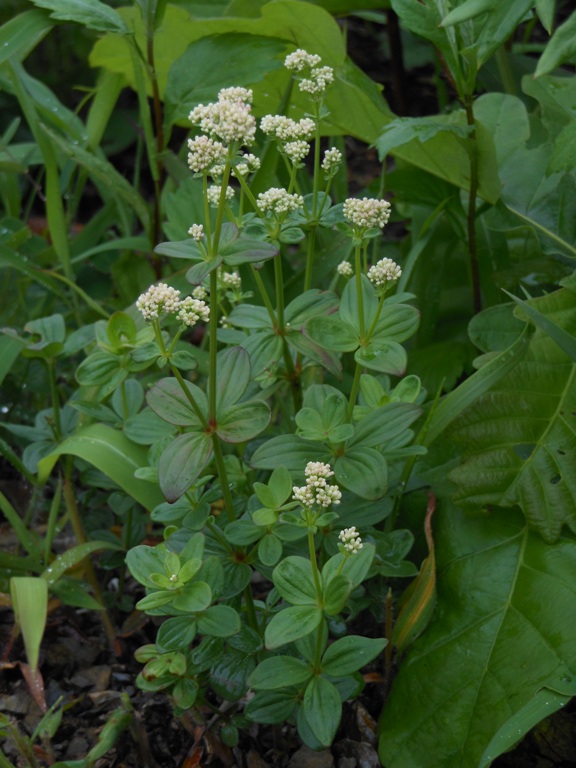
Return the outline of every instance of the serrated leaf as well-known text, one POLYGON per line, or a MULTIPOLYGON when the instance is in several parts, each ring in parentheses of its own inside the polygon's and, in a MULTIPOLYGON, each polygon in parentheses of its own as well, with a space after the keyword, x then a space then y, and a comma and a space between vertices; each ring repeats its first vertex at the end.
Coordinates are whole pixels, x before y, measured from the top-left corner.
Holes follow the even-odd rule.
POLYGON ((111 32, 124 34, 128 32, 125 22, 115 9, 97 0, 31 0, 35 5, 52 11, 50 16, 55 19, 76 22, 90 29, 102 32, 111 32))
MULTIPOLYGON (((509 375, 502 379, 458 418, 451 430, 451 439, 467 443, 462 464, 449 475, 457 485, 456 500, 467 507, 484 507, 491 504, 503 507, 519 505, 530 524, 548 541, 556 540, 564 523, 576 532, 576 511, 574 505, 576 494, 576 421, 576 365, 543 330, 537 329, 530 343, 526 356, 509 375)), ((571 292, 565 288, 527 303, 562 328, 576 328, 576 310, 571 292)))

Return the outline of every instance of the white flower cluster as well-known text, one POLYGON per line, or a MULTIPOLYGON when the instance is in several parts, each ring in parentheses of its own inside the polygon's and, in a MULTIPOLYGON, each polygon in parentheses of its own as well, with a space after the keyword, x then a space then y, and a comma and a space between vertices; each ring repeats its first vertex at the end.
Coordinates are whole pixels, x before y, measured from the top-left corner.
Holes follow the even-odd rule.
POLYGON ((199 320, 208 321, 210 309, 202 300, 188 296, 180 300, 180 291, 164 283, 160 283, 150 287, 145 293, 141 294, 136 303, 136 307, 142 314, 145 320, 157 319, 162 313, 175 315, 184 324, 190 327, 194 326, 199 320))
POLYGON ((194 224, 189 228, 188 233, 192 238, 198 242, 202 241, 205 237, 203 224, 194 224))
POLYGON ((228 144, 236 142, 242 145, 250 145, 254 140, 256 128, 256 122, 251 112, 252 90, 236 87, 220 90, 218 97, 218 101, 207 105, 200 104, 190 112, 189 119, 191 123, 198 126, 203 133, 214 139, 219 140, 228 144))
POLYGON ((301 195, 288 193, 284 188, 269 188, 266 192, 258 194, 257 200, 259 208, 264 212, 269 210, 278 216, 298 209, 303 206, 303 198, 301 195))
POLYGON ((334 475, 329 465, 322 462, 308 462, 305 469, 306 485, 301 487, 294 486, 292 498, 300 503, 306 508, 310 508, 315 505, 326 508, 332 504, 339 504, 341 499, 341 493, 337 485, 328 485, 328 478, 334 475))
POLYGON ((391 206, 387 201, 383 200, 373 199, 364 197, 363 199, 351 198, 347 199, 344 203, 343 210, 344 215, 352 224, 361 229, 383 228, 389 220, 391 206))
POLYGON ((316 127, 315 122, 309 118, 303 118, 297 121, 282 115, 265 115, 260 122, 260 127, 262 132, 273 137, 281 142, 286 142, 311 139, 314 134, 316 127))
POLYGON ((179 320, 188 327, 192 327, 200 320, 208 323, 210 312, 210 307, 202 300, 188 296, 180 302, 179 308, 176 314, 179 320))
POLYGON ((235 290, 239 290, 241 287, 241 278, 240 274, 236 271, 232 272, 221 272, 220 275, 221 281, 223 286, 235 290))
POLYGON ((323 171, 328 174, 332 174, 335 173, 338 167, 342 162, 343 156, 341 151, 334 147, 325 151, 322 164, 321 166, 323 171))
POLYGON ((260 169, 262 161, 253 154, 247 153, 242 156, 242 162, 238 163, 232 170, 233 175, 236 177, 241 176, 245 176, 260 169))
MULTIPOLYGON (((219 205, 220 196, 221 192, 221 185, 211 185, 207 190, 207 196, 208 202, 212 205, 216 207, 219 205)), ((232 187, 228 186, 226 189, 226 201, 230 201, 234 196, 235 192, 232 187)))
POLYGON ((390 258, 384 258, 376 262, 378 263, 369 269, 367 274, 368 278, 375 286, 380 287, 385 286, 387 282, 395 281, 401 276, 402 270, 400 266, 390 258))
POLYGON ((289 142, 284 145, 283 150, 292 163, 296 164, 300 163, 309 152, 311 146, 305 141, 299 140, 297 141, 289 142))
POLYGON ((345 277, 351 277, 353 274, 353 268, 349 261, 343 261, 338 264, 337 269, 338 274, 345 277))
POLYGON ((145 320, 151 320, 159 317, 162 312, 172 314, 176 312, 180 304, 180 291, 164 283, 151 286, 145 293, 141 294, 136 303, 136 307, 142 314, 145 320))
POLYGON ((203 285, 198 285, 193 289, 192 293, 192 297, 196 299, 203 300, 208 296, 208 291, 203 285))
POLYGON ((284 65, 287 69, 298 73, 315 67, 321 62, 321 57, 316 54, 311 54, 303 49, 298 49, 285 57, 284 65))
POLYGON ((190 150, 188 156, 188 164, 191 170, 195 173, 200 173, 209 171, 214 166, 219 164, 226 156, 227 152, 226 148, 222 143, 204 135, 201 135, 193 139, 188 139, 188 149, 190 150))
POLYGON ((355 526, 344 529, 339 533, 339 538, 343 545, 344 550, 350 554, 357 554, 363 546, 360 536, 355 526))
POLYGON ((286 57, 284 64, 287 69, 299 75, 305 75, 300 78, 299 87, 300 91, 307 93, 316 98, 320 98, 326 90, 327 85, 333 82, 334 78, 333 68, 326 66, 318 66, 321 62, 321 57, 315 54, 311 54, 302 49, 298 49, 286 57))

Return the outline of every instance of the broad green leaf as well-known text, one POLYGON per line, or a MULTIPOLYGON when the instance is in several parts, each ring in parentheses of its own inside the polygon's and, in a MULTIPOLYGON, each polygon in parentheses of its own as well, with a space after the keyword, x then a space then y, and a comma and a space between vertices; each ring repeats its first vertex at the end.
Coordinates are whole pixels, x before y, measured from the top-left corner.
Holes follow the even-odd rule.
POLYGON ((179 616, 165 620, 159 628, 156 638, 156 645, 163 651, 186 651, 194 639, 196 632, 196 622, 193 617, 187 616, 179 616))
POLYGON ((574 158, 576 155, 576 119, 561 130, 556 139, 547 170, 551 173, 570 171, 574 170, 574 158))
POLYGON ((194 432, 180 435, 163 451, 158 464, 158 477, 161 491, 167 501, 173 502, 181 497, 202 473, 212 457, 213 451, 211 438, 208 434, 194 432))
MULTIPOLYGON (((548 541, 555 541, 564 525, 576 532, 576 512, 573 501, 576 496, 576 474, 573 458, 573 449, 576 432, 573 415, 576 410, 576 365, 545 332, 538 328, 530 342, 526 355, 509 375, 504 377, 460 416, 451 430, 451 439, 465 444, 462 463, 449 476, 457 484, 456 498, 461 505, 478 508, 493 505, 508 507, 519 505, 530 524, 548 541)), ((576 310, 572 292, 563 288, 553 293, 530 301, 528 305, 534 308, 550 321, 573 333, 576 329, 576 310)))
POLYGON ((576 55, 576 10, 568 19, 556 29, 538 62, 534 76, 537 77, 550 73, 563 63, 569 60, 576 55))
POLYGON ((357 671, 370 662, 383 650, 387 643, 385 638, 373 639, 355 635, 348 635, 337 640, 330 645, 324 654, 322 660, 322 671, 333 677, 341 677, 357 671))
POLYGON ((54 19, 79 23, 87 28, 102 32, 112 32, 124 34, 128 31, 122 18, 115 9, 99 0, 31 0, 35 5, 53 12, 49 14, 54 19))
POLYGON ((264 400, 255 400, 228 407, 218 418, 216 431, 219 437, 225 442, 234 443, 244 442, 254 438, 264 430, 270 421, 270 408, 264 400))
POLYGON ((321 744, 328 746, 332 743, 340 722, 342 711, 342 705, 339 693, 334 685, 322 676, 315 676, 308 685, 305 692, 302 708, 304 717, 312 733, 321 744))
POLYGON ((382 715, 380 726, 380 759, 387 768, 447 768, 476 768, 498 731, 530 702, 542 688, 562 689, 563 681, 573 681, 576 674, 576 656, 573 640, 573 619, 576 609, 576 594, 573 587, 573 575, 576 564, 576 542, 572 536, 559 539, 553 546, 529 530, 519 512, 499 510, 495 515, 475 519, 444 503, 435 514, 435 533, 438 571, 438 608, 426 632, 413 644, 400 668, 382 715))
POLYGON ((351 590, 351 582, 342 574, 332 574, 329 579, 324 579, 323 598, 323 606, 325 613, 329 616, 334 616, 342 612, 345 606, 346 602, 351 590))
POLYGON ((359 420, 355 426, 354 438, 349 441, 347 448, 365 446, 376 447, 393 441, 396 442, 400 436, 408 430, 410 426, 420 415, 420 409, 411 403, 389 402, 359 420))
POLYGON ((217 375, 216 393, 218 410, 225 411, 230 406, 236 404, 242 397, 248 386, 251 376, 251 370, 250 357, 244 348, 236 346, 220 352, 217 358, 217 375))
POLYGON ((231 86, 231 71, 235 86, 249 86, 263 79, 270 71, 281 67, 285 44, 278 40, 251 34, 239 34, 230 32, 217 36, 203 38, 192 43, 182 55, 176 59, 169 70, 165 96, 166 122, 170 124, 188 117, 192 108, 198 104, 213 101, 219 90, 231 86))
POLYGON ((151 573, 164 573, 165 548, 152 547, 147 545, 138 545, 128 550, 126 557, 126 562, 132 576, 143 585, 147 587, 154 588, 154 583, 150 578, 151 573))
POLYGON ((212 601, 212 595, 211 590, 208 584, 202 581, 196 581, 186 585, 172 601, 175 608, 184 612, 194 613, 206 610, 212 601))
POLYGON ((104 425, 94 424, 80 429, 73 435, 65 440, 47 456, 41 459, 38 465, 38 478, 40 483, 46 482, 59 456, 71 454, 92 464, 147 509, 152 509, 164 500, 156 487, 134 476, 135 471, 139 468, 147 465, 146 450, 128 440, 122 433, 104 425))
POLYGON ((227 649, 225 653, 221 655, 217 662, 211 667, 209 683, 216 694, 229 701, 236 701, 246 694, 248 686, 248 679, 256 664, 254 658, 243 653, 232 649, 227 649))
POLYGON ((356 351, 354 357, 356 363, 368 369, 396 376, 401 376, 405 373, 407 362, 407 355, 405 349, 395 341, 373 340, 356 351))
POLYGON ((292 715, 297 703, 297 693, 295 689, 291 689, 287 691, 281 690, 258 692, 248 702, 245 709, 246 715, 252 720, 256 722, 263 723, 278 724, 288 720, 292 715))
POLYGON ((298 685, 308 680, 312 674, 311 667, 302 660, 289 656, 274 656, 265 659, 259 664, 249 678, 250 686, 257 690, 271 690, 298 685))
POLYGON ((11 19, 0 27, 0 65, 11 59, 22 61, 53 27, 53 23, 44 12, 36 10, 29 10, 11 19))
POLYGON ((527 302, 505 291, 522 310, 521 315, 526 316, 537 326, 542 330, 576 363, 576 339, 574 335, 568 332, 557 323, 550 320, 527 302))
POLYGON ((285 466, 288 470, 301 472, 309 461, 330 461, 330 454, 323 446, 302 439, 294 435, 282 435, 270 439, 256 449, 250 460, 251 466, 260 469, 273 469, 279 466, 285 466))
POLYGON ((512 345, 518 338, 525 326, 511 311, 511 304, 501 304, 488 308, 473 317, 469 324, 468 329, 470 339, 483 353, 501 351, 512 345))
POLYGON ((22 631, 27 659, 33 674, 37 670, 40 646, 46 623, 48 599, 48 589, 47 582, 40 577, 18 576, 10 578, 10 593, 16 622, 22 631))
POLYGON ((240 617, 235 609, 229 605, 212 605, 197 617, 198 627, 199 632, 203 635, 208 635, 216 637, 228 637, 235 634, 240 631, 241 627, 240 617))
POLYGON ((284 559, 274 570, 272 576, 275 587, 283 598, 293 605, 317 605, 318 598, 315 590, 312 566, 309 560, 299 556, 291 556, 284 559))
POLYGON ((339 317, 334 315, 326 316, 320 315, 310 319, 306 325, 306 333, 312 340, 322 347, 331 351, 340 352, 348 352, 356 350, 359 345, 359 336, 355 329, 339 317))
POLYGON ((188 398, 175 378, 170 377, 159 380, 146 395, 147 402, 151 409, 167 423, 179 426, 202 427, 198 412, 206 419, 208 407, 205 394, 200 388, 190 382, 185 382, 188 393, 188 398), (196 403, 197 409, 192 406, 191 400, 196 403))
POLYGON ((546 687, 537 692, 531 700, 505 723, 496 734, 484 752, 479 764, 479 768, 489 768, 496 757, 509 751, 531 730, 543 720, 568 703, 572 697, 576 696, 576 687, 573 680, 566 680, 556 687, 563 690, 554 690, 546 687))
POLYGON ((296 605, 283 609, 273 616, 265 631, 265 641, 267 649, 273 649, 294 641, 307 635, 314 631, 322 621, 323 613, 322 609, 313 605, 296 605))
POLYGON ((347 451, 345 455, 337 458, 334 466, 335 478, 337 482, 363 499, 376 500, 383 497, 388 487, 388 468, 386 460, 380 451, 369 447, 357 446, 347 451))
POLYGON ((330 580, 338 573, 343 574, 355 588, 363 582, 367 575, 375 555, 375 548, 373 544, 369 543, 364 543, 362 549, 351 557, 346 557, 340 553, 334 556, 327 561, 322 570, 323 581, 326 583, 330 580))

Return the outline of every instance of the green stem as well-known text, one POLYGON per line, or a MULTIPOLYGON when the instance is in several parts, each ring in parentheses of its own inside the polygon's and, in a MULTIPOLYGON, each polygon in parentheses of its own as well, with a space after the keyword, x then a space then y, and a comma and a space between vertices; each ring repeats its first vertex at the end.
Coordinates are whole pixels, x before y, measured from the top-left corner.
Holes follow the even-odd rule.
POLYGON ((257 616, 252 591, 249 583, 244 590, 244 594, 248 623, 251 628, 260 635, 260 628, 258 624, 257 616))
POLYGON ((352 386, 350 393, 346 415, 346 422, 351 424, 353 415, 353 410, 356 403, 360 387, 361 376, 363 367, 357 362, 352 386))
POLYGON ((308 541, 309 555, 313 574, 314 584, 317 596, 318 604, 321 605, 322 601, 322 591, 319 571, 317 562, 314 538, 314 534, 310 526, 308 529, 308 541))
POLYGON ((309 291, 312 287, 312 281, 315 252, 316 238, 316 225, 311 225, 307 242, 307 249, 306 262, 304 286, 304 291, 309 291))
POLYGON ((204 430, 208 430, 208 423, 204 415, 189 389, 180 371, 176 367, 169 363, 170 370, 178 382, 181 388, 183 393, 191 406, 201 425, 204 430))
POLYGON ((363 302, 362 279, 361 281, 362 272, 361 249, 360 245, 355 245, 355 275, 357 298, 359 317, 360 335, 363 341, 365 337, 365 323, 363 302))
POLYGON ((266 309, 269 315, 273 328, 277 328, 277 320, 274 308, 262 279, 259 271, 251 263, 252 274, 257 286, 266 309))
POLYGON ((229 522, 235 521, 235 516, 233 500, 228 479, 221 446, 217 433, 213 432, 211 436, 213 447, 215 461, 218 475, 220 480, 226 512, 229 522))
POLYGON ((53 411, 54 427, 54 434, 57 441, 61 441, 62 437, 60 407, 56 377, 56 372, 54 359, 51 358, 46 361, 48 369, 50 391, 53 411))
POLYGON ((375 316, 367 334, 367 339, 371 339, 370 338, 377 324, 383 308, 386 292, 386 288, 384 287, 375 316))
POLYGON ((464 100, 467 122, 471 129, 470 138, 470 186, 468 199, 467 222, 467 233, 470 264, 470 271, 474 314, 478 314, 482 310, 482 305, 476 235, 476 200, 479 182, 478 171, 478 150, 475 121, 472 104, 472 96, 468 95, 464 100))

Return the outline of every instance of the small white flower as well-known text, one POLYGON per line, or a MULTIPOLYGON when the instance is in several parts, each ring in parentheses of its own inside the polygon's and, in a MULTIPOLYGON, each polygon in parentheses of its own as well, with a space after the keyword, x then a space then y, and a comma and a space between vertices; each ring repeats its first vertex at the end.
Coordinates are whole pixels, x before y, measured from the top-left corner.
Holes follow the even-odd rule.
POLYGON ((351 198, 347 199, 344 203, 343 210, 344 216, 354 225, 360 229, 383 228, 389 220, 391 206, 387 201, 383 200, 373 199, 364 197, 363 199, 351 198))
POLYGON ((298 49, 285 57, 284 66, 291 71, 300 72, 317 66, 321 61, 321 57, 316 54, 311 54, 303 49, 298 49))
POLYGON ((339 533, 339 538, 343 545, 344 550, 350 554, 357 554, 363 546, 360 536, 355 526, 344 529, 339 533))
POLYGON ((203 300, 208 296, 208 291, 203 285, 199 285, 194 288, 192 292, 192 296, 194 299, 203 300))
POLYGON ((293 499, 299 502, 305 507, 310 508, 315 505, 326 508, 332 504, 339 504, 341 499, 341 493, 337 485, 328 485, 327 479, 335 474, 328 465, 322 462, 308 462, 305 469, 306 485, 301 487, 293 486, 293 499))
POLYGON ((221 280, 224 287, 226 287, 239 290, 241 287, 241 275, 235 271, 230 273, 226 272, 221 272, 221 280))
MULTIPOLYGON (((208 188, 207 193, 208 202, 212 205, 217 207, 219 203, 221 191, 221 185, 213 185, 208 188)), ((226 201, 233 199, 235 193, 232 187, 228 186, 226 189, 226 201)))
POLYGON ((193 139, 188 139, 188 147, 190 151, 188 155, 188 164, 191 170, 195 173, 200 173, 209 171, 213 166, 219 163, 226 157, 227 151, 223 144, 204 135, 201 135, 193 139))
POLYGON ((198 242, 202 241, 205 237, 203 224, 194 224, 189 228, 188 233, 192 238, 198 242))
POLYGON ((313 69, 310 73, 310 77, 302 79, 299 83, 299 90, 315 97, 321 96, 325 91, 328 85, 332 83, 334 79, 333 69, 330 67, 322 67, 313 69))
POLYGON ((316 127, 315 122, 309 118, 303 118, 298 121, 296 121, 283 115, 267 115, 261 119, 260 126, 263 133, 272 136, 281 142, 286 142, 302 140, 308 140, 313 137, 316 127))
POLYGON ((215 139, 220 140, 228 144, 233 142, 249 145, 254 141, 256 122, 251 112, 251 106, 252 92, 243 88, 228 88, 220 91, 219 98, 217 102, 206 105, 200 104, 190 112, 189 119, 192 124, 199 126, 202 132, 215 139))
POLYGON ((369 280, 377 287, 383 287, 389 282, 397 280, 402 275, 402 270, 398 264, 389 258, 383 258, 377 262, 377 264, 371 267, 368 271, 367 275, 369 280))
POLYGON ((208 323, 210 312, 210 307, 202 300, 189 296, 180 302, 177 314, 178 319, 184 324, 189 327, 193 327, 200 320, 208 323))
POLYGON ((353 268, 349 261, 343 261, 338 264, 337 269, 338 274, 345 277, 349 277, 353 275, 353 268))
POLYGON ((309 152, 310 146, 306 141, 298 140, 299 141, 288 142, 283 146, 283 150, 294 165, 300 163, 309 152))
POLYGON ((243 161, 237 164, 232 170, 233 175, 237 177, 240 175, 243 176, 253 173, 260 169, 261 165, 260 159, 253 154, 247 153, 242 156, 243 161))
POLYGON ((333 174, 342 162, 343 157, 341 152, 337 148, 333 147, 325 151, 323 161, 321 166, 325 173, 329 174, 333 174))
POLYGON ((164 283, 160 283, 150 287, 145 293, 141 294, 136 303, 136 307, 141 313, 146 321, 158 318, 161 313, 172 314, 176 312, 180 305, 180 291, 164 283))
POLYGON ((278 216, 298 209, 303 206, 303 196, 296 194, 291 194, 282 188, 271 188, 265 192, 258 194, 257 200, 259 208, 263 211, 271 211, 278 216))
POLYGON ((242 101, 248 104, 251 104, 253 100, 253 90, 242 87, 230 87, 219 90, 218 99, 220 101, 242 101))

